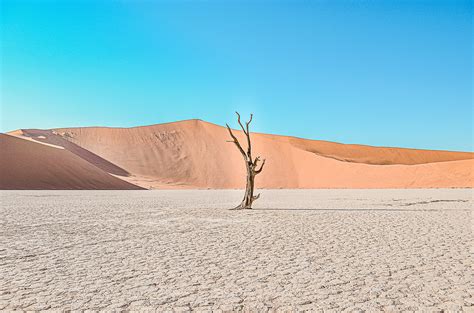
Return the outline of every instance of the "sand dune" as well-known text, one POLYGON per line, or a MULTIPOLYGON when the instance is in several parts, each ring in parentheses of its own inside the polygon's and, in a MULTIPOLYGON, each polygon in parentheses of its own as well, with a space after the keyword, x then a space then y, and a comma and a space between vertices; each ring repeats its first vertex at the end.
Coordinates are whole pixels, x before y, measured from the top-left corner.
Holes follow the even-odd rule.
MULTIPOLYGON (((232 143, 227 143, 228 133, 224 127, 198 120, 188 120, 179 122, 132 128, 111 128, 99 127, 77 128, 65 128, 50 130, 27 130, 17 131, 15 135, 63 147, 77 156, 122 179, 146 188, 243 188, 245 181, 245 168, 240 154, 232 143)), ((474 187, 473 169, 474 163, 474 153, 374 147, 359 145, 350 145, 282 136, 254 133, 252 137, 254 146, 255 155, 261 155, 267 159, 266 168, 257 179, 257 188, 429 188, 452 187, 474 187)), ((238 136, 242 139, 242 133, 238 132, 238 136)))
POLYGON ((472 159, 474 154, 467 152, 458 152, 414 149, 385 147, 376 147, 363 145, 343 144, 332 142, 294 138, 288 139, 292 145, 309 152, 343 161, 379 165, 385 165, 402 164, 409 165, 461 160, 472 159))
POLYGON ((4 134, 0 134, 0 189, 142 189, 138 187, 115 177, 102 170, 64 148, 30 141, 4 134))

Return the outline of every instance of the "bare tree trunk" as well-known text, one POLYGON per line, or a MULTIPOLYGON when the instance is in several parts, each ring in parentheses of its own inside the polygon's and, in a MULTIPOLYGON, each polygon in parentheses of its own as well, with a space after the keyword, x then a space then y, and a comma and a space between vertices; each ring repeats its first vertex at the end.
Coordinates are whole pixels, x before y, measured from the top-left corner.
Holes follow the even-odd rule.
POLYGON ((238 118, 238 122, 247 139, 247 146, 248 144, 247 152, 245 152, 240 143, 233 133, 230 127, 226 124, 227 128, 232 139, 232 140, 228 142, 233 142, 237 147, 241 153, 243 157, 246 164, 247 174, 246 187, 244 197, 240 205, 233 209, 251 209, 253 201, 257 200, 261 194, 254 196, 255 178, 263 169, 265 163, 264 159, 261 164, 259 169, 257 169, 258 163, 260 161, 260 157, 252 158, 252 153, 249 126, 253 117, 252 113, 248 122, 246 122, 246 127, 243 126, 240 120, 240 116, 238 112, 236 112, 238 118))

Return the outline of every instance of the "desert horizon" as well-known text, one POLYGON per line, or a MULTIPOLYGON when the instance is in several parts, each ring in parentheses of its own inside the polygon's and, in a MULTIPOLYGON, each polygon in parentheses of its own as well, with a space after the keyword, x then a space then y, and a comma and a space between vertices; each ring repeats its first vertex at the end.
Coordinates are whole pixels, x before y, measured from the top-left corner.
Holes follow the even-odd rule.
MULTIPOLYGON (((100 127, 42 129, 22 129, 9 132, 1 136, 0 144, 5 152, 1 154, 1 189, 194 189, 235 189, 244 187, 243 165, 237 151, 227 142, 228 136, 224 127, 197 119, 128 128, 100 127), (21 176, 21 171, 14 169, 22 155, 27 158, 21 161, 23 168, 28 162, 31 168, 21 176), (55 155, 55 163, 49 163, 46 171, 44 161, 39 160, 44 155, 55 155), (84 166, 90 166, 87 170, 71 169, 79 163, 84 166), (29 142, 21 142, 12 138, 20 138, 29 142), (43 175, 50 175, 49 184, 43 175), (60 147, 64 152, 52 151, 60 147), (102 177, 87 178, 91 174, 102 177), (219 167, 219 160, 226 160, 219 167), (66 174, 61 169, 69 168, 66 174), (95 183, 87 184, 92 179, 95 183)), ((308 189, 317 188, 470 188, 474 186, 473 168, 474 164, 474 153, 387 147, 375 147, 366 145, 348 144, 261 133, 251 133, 256 152, 266 156, 271 177, 264 174, 257 181, 257 188, 265 189, 296 188, 308 189)), ((242 131, 236 131, 237 136, 242 139, 242 131)))
MULTIPOLYGON (((226 127, 223 125, 207 121, 202 118, 184 118, 173 121, 154 123, 142 125, 124 126, 110 125, 106 126, 100 125, 74 126, 66 127, 36 128, 30 128, 24 127, 5 131, 4 134, 14 135, 19 132, 26 130, 49 130, 94 128, 105 129, 128 129, 152 127, 158 125, 162 125, 178 123, 192 122, 194 121, 206 123, 221 127, 226 127)), ((381 148, 390 148, 429 151, 455 152, 466 153, 474 153, 474 151, 454 150, 440 148, 440 149, 423 148, 403 146, 377 145, 372 145, 360 142, 343 143, 331 140, 319 139, 294 135, 285 135, 280 133, 260 132, 252 131, 252 134, 256 134, 285 137, 297 139, 318 141, 320 142, 335 143, 348 145, 363 146, 381 148)), ((237 131, 238 126, 234 127, 237 131)))

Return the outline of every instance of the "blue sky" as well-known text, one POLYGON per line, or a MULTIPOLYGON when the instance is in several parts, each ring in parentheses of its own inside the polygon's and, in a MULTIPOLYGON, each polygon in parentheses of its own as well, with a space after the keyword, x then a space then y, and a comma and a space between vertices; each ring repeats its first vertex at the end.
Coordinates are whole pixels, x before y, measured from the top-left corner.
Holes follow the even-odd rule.
POLYGON ((254 131, 349 143, 420 148, 472 151, 473 47, 472 2, 466 1, 165 1, 21 1, 1 0, 1 132, 21 128, 44 128, 82 126, 136 126, 196 118, 223 125, 226 121, 235 124, 233 112, 238 109, 242 114, 254 113, 254 131))

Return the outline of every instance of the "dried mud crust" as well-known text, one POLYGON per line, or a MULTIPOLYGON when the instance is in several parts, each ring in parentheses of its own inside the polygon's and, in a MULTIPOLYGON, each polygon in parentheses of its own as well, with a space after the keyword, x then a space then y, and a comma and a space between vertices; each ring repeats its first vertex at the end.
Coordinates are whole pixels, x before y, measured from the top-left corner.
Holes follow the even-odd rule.
POLYGON ((0 310, 104 310, 247 311, 358 310, 379 311, 426 310, 472 311, 474 303, 474 277, 472 265, 472 190, 263 190, 255 210, 233 211, 226 210, 239 202, 243 191, 183 191, 4 191, 0 193, 0 278, 0 310))

